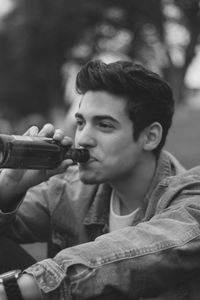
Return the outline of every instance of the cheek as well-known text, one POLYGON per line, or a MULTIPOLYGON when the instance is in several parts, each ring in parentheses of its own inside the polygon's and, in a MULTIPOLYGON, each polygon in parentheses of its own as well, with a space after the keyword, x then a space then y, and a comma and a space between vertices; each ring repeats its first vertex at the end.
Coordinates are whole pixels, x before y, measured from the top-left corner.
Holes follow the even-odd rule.
POLYGON ((74 136, 74 144, 77 148, 78 142, 78 138, 79 136, 77 131, 76 129, 74 136))
POLYGON ((121 159, 124 157, 134 156, 133 155, 136 150, 137 152, 137 146, 134 142, 132 137, 126 138, 122 137, 120 138, 116 137, 118 138, 113 138, 108 140, 108 142, 102 143, 102 152, 112 160, 121 159))

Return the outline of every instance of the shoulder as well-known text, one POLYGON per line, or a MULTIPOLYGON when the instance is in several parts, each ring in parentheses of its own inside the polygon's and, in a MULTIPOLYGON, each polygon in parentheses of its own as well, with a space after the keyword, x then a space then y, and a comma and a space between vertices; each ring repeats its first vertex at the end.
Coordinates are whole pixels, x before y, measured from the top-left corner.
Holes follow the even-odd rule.
POLYGON ((165 187, 164 192, 160 199, 159 198, 158 208, 161 210, 168 207, 172 205, 175 206, 190 206, 194 204, 200 208, 200 204, 199 200, 200 194, 200 166, 185 171, 179 174, 173 176, 169 176, 169 177, 165 179, 165 187))
POLYGON ((169 182, 171 186, 176 186, 181 184, 181 185, 185 186, 192 184, 196 184, 200 185, 200 166, 195 166, 197 167, 192 168, 174 176, 169 177, 169 182))
POLYGON ((176 175, 181 174, 187 170, 184 167, 178 160, 174 155, 169 152, 165 150, 164 149, 161 153, 161 162, 165 164, 166 166, 170 171, 169 170, 169 175, 176 175))

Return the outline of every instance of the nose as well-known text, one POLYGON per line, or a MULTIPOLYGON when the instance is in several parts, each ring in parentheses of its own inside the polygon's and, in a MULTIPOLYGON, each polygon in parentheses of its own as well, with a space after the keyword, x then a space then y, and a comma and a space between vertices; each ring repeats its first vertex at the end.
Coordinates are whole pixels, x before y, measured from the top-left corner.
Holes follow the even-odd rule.
POLYGON ((95 137, 95 133, 94 132, 90 126, 85 126, 82 130, 78 131, 76 131, 75 138, 75 142, 76 146, 86 148, 91 148, 96 146, 97 142, 95 137))

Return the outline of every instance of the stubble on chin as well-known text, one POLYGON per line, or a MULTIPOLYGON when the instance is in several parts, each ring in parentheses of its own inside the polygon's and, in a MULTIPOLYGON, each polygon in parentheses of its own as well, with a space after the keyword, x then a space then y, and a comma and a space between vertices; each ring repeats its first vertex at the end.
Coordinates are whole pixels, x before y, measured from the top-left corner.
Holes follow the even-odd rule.
POLYGON ((94 184, 100 184, 104 182, 104 180, 102 180, 97 176, 90 174, 85 174, 80 172, 79 175, 80 180, 85 184, 91 185, 94 184))
POLYGON ((82 182, 83 183, 87 185, 91 185, 99 183, 97 182, 92 180, 84 179, 80 179, 82 182))
POLYGON ((79 177, 81 181, 85 184, 91 185, 94 184, 100 184, 105 182, 102 177, 102 172, 97 169, 92 168, 88 168, 82 165, 79 165, 79 177))

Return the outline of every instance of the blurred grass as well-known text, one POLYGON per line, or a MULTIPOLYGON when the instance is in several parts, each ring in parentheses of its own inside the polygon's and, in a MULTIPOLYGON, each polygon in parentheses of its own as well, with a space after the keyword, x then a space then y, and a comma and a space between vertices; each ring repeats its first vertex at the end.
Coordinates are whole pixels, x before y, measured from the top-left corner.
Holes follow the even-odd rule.
MULTIPOLYGON (((190 168, 197 165, 200 165, 200 110, 196 110, 185 107, 181 107, 183 108, 179 108, 175 114, 173 124, 169 133, 165 148, 178 158, 181 163, 187 168, 190 168)), ((37 244, 25 245, 24 248, 32 255, 37 259, 35 260, 40 260, 46 258, 46 244, 42 243, 35 243, 37 244)))

